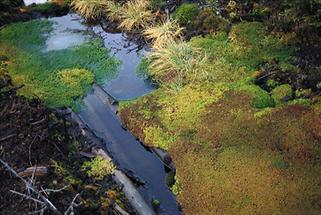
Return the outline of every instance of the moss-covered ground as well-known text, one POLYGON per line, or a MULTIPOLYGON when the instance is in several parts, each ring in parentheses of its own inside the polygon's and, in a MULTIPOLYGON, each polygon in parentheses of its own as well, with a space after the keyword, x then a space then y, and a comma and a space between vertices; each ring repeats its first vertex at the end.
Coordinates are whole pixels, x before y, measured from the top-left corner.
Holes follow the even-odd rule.
POLYGON ((7 68, 15 86, 24 85, 18 91, 19 94, 28 98, 38 98, 43 101, 50 107, 76 107, 78 103, 77 101, 81 98, 94 82, 100 82, 107 78, 112 77, 116 72, 119 61, 109 55, 109 51, 104 47, 101 39, 97 38, 93 38, 82 44, 77 46, 62 50, 45 51, 45 42, 47 38, 53 30, 52 22, 45 20, 35 20, 27 22, 11 24, 0 31, 0 56, 6 60, 7 68))
POLYGON ((229 34, 222 32, 203 37, 192 38, 189 44, 206 52, 206 62, 199 66, 208 73, 205 78, 190 80, 189 73, 184 77, 187 81, 179 90, 173 90, 163 86, 164 80, 159 81, 157 76, 152 78, 161 83, 160 88, 150 94, 135 101, 120 104, 120 116, 125 126, 129 129, 146 144, 168 150, 177 168, 175 184, 172 188, 182 206, 184 214, 319 214, 321 210, 320 204, 321 192, 320 186, 321 170, 321 126, 320 103, 317 98, 313 104, 306 99, 295 99, 290 85, 269 80, 266 89, 255 84, 256 75, 269 64, 275 64, 282 69, 288 69, 294 67, 290 64, 293 53, 293 47, 289 46, 282 36, 269 34, 261 22, 243 22, 233 26, 229 34))

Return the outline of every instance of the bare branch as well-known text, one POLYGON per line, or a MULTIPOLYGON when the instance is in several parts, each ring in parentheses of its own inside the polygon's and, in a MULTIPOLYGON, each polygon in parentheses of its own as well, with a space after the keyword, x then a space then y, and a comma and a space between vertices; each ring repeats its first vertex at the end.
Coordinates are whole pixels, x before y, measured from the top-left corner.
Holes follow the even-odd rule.
POLYGON ((10 190, 10 192, 11 192, 18 195, 23 197, 27 199, 29 199, 41 204, 45 205, 45 203, 39 200, 32 197, 18 192, 13 190, 10 190))
POLYGON ((30 183, 24 179, 13 169, 5 162, 1 159, 0 158, 0 162, 12 173, 18 178, 24 182, 28 188, 30 188, 34 193, 38 195, 41 200, 46 204, 48 208, 52 210, 55 214, 57 214, 61 215, 62 213, 58 211, 58 209, 44 196, 30 183))
POLYGON ((72 201, 66 212, 65 211, 64 215, 69 215, 67 214, 74 215, 74 206, 77 207, 81 204, 76 204, 75 202, 79 195, 80 195, 79 193, 77 194, 76 195, 72 201), (70 210, 70 214, 69 212, 70 210))

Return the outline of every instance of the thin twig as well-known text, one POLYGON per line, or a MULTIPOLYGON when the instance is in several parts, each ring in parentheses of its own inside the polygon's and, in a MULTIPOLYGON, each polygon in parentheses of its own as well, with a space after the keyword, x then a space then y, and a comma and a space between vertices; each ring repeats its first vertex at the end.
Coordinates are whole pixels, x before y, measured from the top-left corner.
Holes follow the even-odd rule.
POLYGON ((11 192, 18 195, 23 197, 27 199, 29 199, 41 204, 45 205, 45 203, 39 200, 32 197, 18 192, 13 190, 10 190, 10 192, 11 192))
POLYGON ((1 159, 0 158, 0 162, 11 172, 18 178, 23 181, 26 185, 28 187, 35 193, 38 194, 39 198, 46 204, 48 208, 52 210, 55 214, 61 214, 63 213, 59 212, 57 208, 45 197, 35 188, 27 181, 24 179, 13 169, 5 162, 1 159))
POLYGON ((74 214, 73 207, 76 206, 78 207, 80 204, 75 204, 76 199, 77 199, 80 194, 79 193, 77 194, 76 195, 72 201, 66 212, 65 211, 64 215, 68 215, 69 211, 71 212, 69 213, 73 215, 74 214))
POLYGON ((56 193, 54 192, 60 192, 68 188, 68 186, 65 186, 65 187, 58 189, 42 189, 44 190, 40 191, 40 193, 43 192, 48 192, 48 193, 52 192, 56 193))

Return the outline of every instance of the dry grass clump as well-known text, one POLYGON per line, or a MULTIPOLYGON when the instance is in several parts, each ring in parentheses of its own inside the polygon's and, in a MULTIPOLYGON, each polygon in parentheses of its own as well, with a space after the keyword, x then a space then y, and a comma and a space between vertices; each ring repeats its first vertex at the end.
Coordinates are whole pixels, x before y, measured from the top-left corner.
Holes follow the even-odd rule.
POLYGON ((71 4, 72 8, 84 18, 84 19, 89 20, 94 20, 98 19, 104 14, 106 9, 108 5, 106 0, 73 0, 71 4))
POLYGON ((205 70, 200 70, 201 65, 207 61, 207 58, 204 52, 199 49, 192 46, 186 42, 182 42, 178 43, 170 43, 167 47, 159 49, 154 52, 149 56, 150 62, 149 68, 149 72, 153 79, 161 84, 166 87, 173 89, 180 89, 187 83, 193 83, 197 80, 204 79, 207 74, 205 70))
POLYGON ((124 29, 128 31, 137 30, 135 29, 145 28, 150 25, 154 20, 154 15, 153 15, 151 10, 149 10, 149 1, 147 0, 133 0, 129 1, 125 4, 121 14, 121 18, 122 20, 119 26, 124 29))
POLYGON ((121 21, 121 14, 125 13, 124 12, 124 9, 120 3, 113 1, 108 1, 107 4, 106 10, 108 19, 112 21, 119 22, 121 21))
POLYGON ((164 48, 169 44, 176 42, 177 42, 182 39, 183 33, 184 28, 180 27, 178 23, 175 21, 168 19, 167 20, 153 27, 147 28, 143 33, 146 37, 147 38, 152 40, 153 42, 153 48, 155 49, 159 49, 164 48))

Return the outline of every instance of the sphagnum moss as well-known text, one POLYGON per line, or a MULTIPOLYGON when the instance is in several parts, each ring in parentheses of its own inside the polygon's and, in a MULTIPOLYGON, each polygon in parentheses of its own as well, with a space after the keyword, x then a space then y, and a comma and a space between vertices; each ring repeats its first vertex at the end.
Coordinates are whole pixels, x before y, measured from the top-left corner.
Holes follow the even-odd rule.
MULTIPOLYGON (((299 213, 320 213, 320 208, 315 204, 321 196, 319 185, 321 166, 319 160, 321 155, 319 142, 321 131, 320 127, 315 126, 321 119, 316 111, 317 105, 303 106, 299 102, 275 107, 276 96, 254 84, 252 74, 264 64, 273 61, 283 64, 288 64, 294 50, 283 41, 270 35, 260 22, 235 24, 230 34, 224 33, 194 38, 187 44, 207 53, 207 59, 201 67, 211 77, 205 81, 200 79, 192 81, 186 77, 194 72, 185 73, 186 82, 178 91, 170 91, 163 85, 153 93, 121 107, 120 116, 127 127, 137 136, 149 145, 168 149, 177 168, 176 183, 173 188, 185 214, 270 214, 292 214, 294 210, 299 213)), ((152 73, 148 59, 140 68, 153 76, 158 82, 162 78, 161 74, 170 74, 176 67, 167 65, 171 58, 165 64, 159 63, 159 68, 165 68, 152 73)), ((185 63, 197 59, 182 54, 185 63)), ((159 59, 164 59, 166 55, 160 54, 159 59)), ((289 94, 282 91, 281 96, 289 94)))

